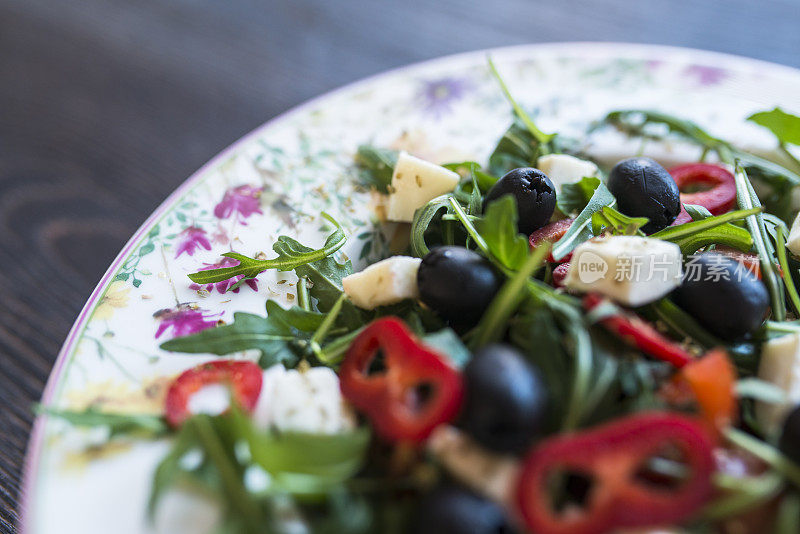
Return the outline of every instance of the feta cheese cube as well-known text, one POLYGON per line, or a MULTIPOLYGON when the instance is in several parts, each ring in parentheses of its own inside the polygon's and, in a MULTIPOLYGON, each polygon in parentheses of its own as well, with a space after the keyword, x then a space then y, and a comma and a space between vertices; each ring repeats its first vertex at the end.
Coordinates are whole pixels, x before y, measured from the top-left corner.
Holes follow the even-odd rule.
POLYGON ((272 427, 278 430, 328 434, 338 433, 355 428, 355 418, 341 395, 338 377, 334 371, 325 367, 316 367, 301 371, 285 369, 282 364, 277 364, 265 370, 263 374, 262 389, 253 414, 253 420, 256 427, 265 430, 272 427))
POLYGON ((581 292, 598 292, 622 304, 635 307, 643 305, 661 298, 680 285, 682 277, 682 255, 678 245, 660 240, 637 236, 602 236, 588 241, 575 248, 564 283, 567 288, 581 292))
POLYGON ((422 259, 403 256, 394 256, 376 263, 359 272, 345 277, 342 281, 344 292, 356 306, 365 309, 372 309, 378 306, 396 303, 406 299, 413 299, 419 296, 417 284, 417 273, 422 259))
POLYGON ((761 358, 758 375, 760 379, 774 384, 787 394, 783 403, 775 403, 757 402, 756 407, 756 416, 764 431, 769 435, 776 434, 782 427, 785 419, 792 407, 800 403, 800 334, 791 334, 768 340, 762 347, 761 358))
POLYGON ((800 256, 800 214, 799 212, 791 227, 786 246, 795 256, 800 256))
POLYGON ((399 156, 392 175, 391 188, 392 192, 388 198, 387 217, 390 221, 412 222, 415 211, 431 200, 453 190, 460 180, 460 176, 455 172, 421 159, 412 156, 405 152, 401 152, 399 156))
POLYGON ((544 156, 539 157, 537 161, 537 168, 544 172, 553 183, 558 193, 564 184, 577 182, 584 177, 596 176, 600 170, 594 163, 565 154, 549 154, 544 156))

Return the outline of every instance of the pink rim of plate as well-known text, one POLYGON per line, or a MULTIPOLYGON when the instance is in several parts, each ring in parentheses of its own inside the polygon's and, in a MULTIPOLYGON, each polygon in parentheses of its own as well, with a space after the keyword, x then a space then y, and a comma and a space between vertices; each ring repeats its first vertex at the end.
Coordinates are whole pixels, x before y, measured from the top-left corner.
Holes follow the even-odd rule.
MULTIPOLYGON (((435 64, 470 63, 476 58, 491 55, 504 60, 535 56, 537 52, 559 54, 572 53, 576 56, 588 58, 626 58, 639 59, 690 60, 696 64, 705 64, 726 70, 734 70, 748 64, 761 67, 777 74, 796 76, 800 75, 800 70, 777 64, 741 56, 688 48, 641 44, 586 42, 528 44, 467 52, 441 57, 388 70, 351 83, 307 101, 269 120, 233 143, 216 155, 181 184, 146 220, 124 247, 107 270, 90 296, 72 327, 58 355, 43 392, 41 403, 46 406, 52 401, 57 385, 60 381, 69 361, 69 357, 96 303, 100 298, 120 265, 156 222, 187 192, 203 179, 206 172, 243 145, 269 128, 318 105, 323 101, 377 81, 407 71, 430 67, 435 64)), ((34 423, 25 460, 21 490, 19 527, 22 534, 32 534, 32 517, 33 491, 38 472, 44 439, 45 416, 39 415, 34 423)))

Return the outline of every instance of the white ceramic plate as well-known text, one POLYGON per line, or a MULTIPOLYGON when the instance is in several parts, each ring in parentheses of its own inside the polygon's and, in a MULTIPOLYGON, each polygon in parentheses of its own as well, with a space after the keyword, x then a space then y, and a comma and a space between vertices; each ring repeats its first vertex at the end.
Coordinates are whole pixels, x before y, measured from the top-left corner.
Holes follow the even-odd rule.
MULTIPOLYGON (((351 237, 346 252, 364 261, 382 254, 387 235, 373 229, 369 194, 357 188, 351 157, 359 143, 402 146, 423 157, 444 161, 475 159, 483 162, 512 117, 509 108, 486 68, 486 50, 422 63, 358 82, 305 104, 263 125, 210 161, 174 192, 138 230, 105 274, 76 321, 60 353, 44 393, 43 404, 63 407, 95 406, 130 411, 159 410, 163 379, 200 362, 203 356, 170 354, 158 349, 162 341, 209 327, 239 311, 262 313, 266 297, 293 300, 295 289, 291 275, 268 272, 235 293, 224 293, 224 287, 192 287, 186 274, 219 261, 219 253, 234 250, 248 255, 267 251, 278 234, 290 234, 312 244, 321 241, 321 210, 329 213, 342 223, 351 237)), ((800 71, 753 60, 685 49, 609 44, 582 43, 526 46, 490 51, 515 96, 527 107, 536 108, 540 128, 579 136, 589 123, 613 108, 655 108, 692 118, 720 136, 763 151, 774 145, 768 134, 742 120, 750 113, 777 105, 800 112, 800 71)), ((144 513, 152 471, 167 447, 166 442, 146 442, 89 456, 82 451, 99 436, 73 429, 57 420, 39 418, 33 432, 27 458, 22 529, 26 534, 120 534, 152 532, 144 513)), ((173 502, 173 525, 162 527, 166 533, 201 532, 209 509, 185 507, 173 502)), ((593 141, 595 153, 607 157, 629 154, 638 149, 611 134, 593 141)), ((677 148, 657 147, 663 158, 691 158, 677 148)))

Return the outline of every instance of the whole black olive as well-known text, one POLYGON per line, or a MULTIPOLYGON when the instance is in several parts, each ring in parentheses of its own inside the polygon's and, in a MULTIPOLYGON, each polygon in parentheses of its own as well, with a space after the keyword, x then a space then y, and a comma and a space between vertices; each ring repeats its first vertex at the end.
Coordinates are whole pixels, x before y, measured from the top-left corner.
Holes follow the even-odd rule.
POLYGON ((451 246, 442 246, 434 249, 423 258, 417 274, 417 280, 421 300, 442 317, 457 325, 470 326, 477 322, 502 285, 502 279, 500 275, 488 261, 477 253, 463 247, 451 246))
POLYGON ((624 214, 634 217, 646 217, 650 220, 641 230, 647 234, 651 234, 672 224, 681 211, 680 192, 674 180, 666 169, 652 159, 641 157, 622 160, 613 167, 608 178, 607 187, 617 200, 618 209, 624 214))
POLYGON ((741 339, 761 325, 770 302, 768 293, 763 283, 739 262, 721 254, 709 252, 694 257, 687 262, 682 285, 673 291, 672 297, 676 304, 692 316, 710 332, 727 341, 735 341, 741 339))
POLYGON ((409 531, 418 534, 511 534, 515 531, 510 525, 503 509, 499 505, 463 488, 451 486, 447 486, 437 489, 423 497, 414 519, 414 528, 409 531))
POLYGON ((779 450, 790 459, 800 464, 800 406, 796 406, 790 413, 784 423, 782 433, 779 442, 779 450))
POLYGON ((518 214, 518 228, 521 233, 528 235, 547 224, 552 216, 556 205, 556 190, 549 178, 540 170, 533 168, 518 168, 510 171, 496 182, 485 195, 483 207, 484 212, 489 203, 505 195, 512 195, 516 201, 518 214))
POLYGON ((544 423, 547 400, 546 388, 538 371, 519 351, 509 345, 493 344, 479 349, 464 368, 465 398, 458 424, 479 443, 489 449, 506 453, 520 453, 525 451, 541 430, 544 423))

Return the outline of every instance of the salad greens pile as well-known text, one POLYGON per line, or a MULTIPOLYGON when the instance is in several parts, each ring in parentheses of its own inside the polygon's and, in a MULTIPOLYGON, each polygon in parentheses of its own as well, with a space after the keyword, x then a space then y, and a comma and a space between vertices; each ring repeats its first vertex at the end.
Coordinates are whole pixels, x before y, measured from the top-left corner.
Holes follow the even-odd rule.
MULTIPOLYGON (((642 236, 647 218, 624 215, 602 177, 588 177, 563 185, 557 200, 558 214, 574 219, 561 237, 531 249, 528 237, 518 232, 518 210, 510 195, 484 206, 485 193, 509 170, 535 166, 542 155, 567 154, 584 157, 577 140, 541 131, 512 95, 490 60, 489 66, 513 110, 513 121, 496 144, 486 165, 468 160, 444 165, 462 178, 453 192, 435 198, 415 213, 407 255, 422 258, 437 246, 456 245, 478 251, 503 277, 503 285, 475 327, 455 329, 415 299, 366 311, 354 305, 343 291, 342 280, 355 271, 340 251, 347 239, 345 231, 330 215, 322 214, 333 229, 321 248, 314 249, 284 235, 273 244, 273 259, 258 259, 231 252, 223 255, 238 261, 239 265, 190 274, 189 279, 201 285, 242 277, 231 289, 271 268, 297 275, 297 304, 288 308, 267 299, 265 315, 237 312, 230 323, 163 343, 162 350, 182 353, 227 355, 255 349, 262 369, 278 364, 301 370, 324 365, 337 371, 354 339, 379 317, 399 317, 428 346, 448 356, 458 369, 464 366, 477 348, 502 340, 519 349, 541 372, 551 400, 544 435, 574 431, 645 410, 664 409, 668 403, 660 392, 675 370, 666 362, 647 357, 601 325, 607 318, 626 313, 609 301, 587 313, 580 298, 553 286, 553 266, 594 235, 642 236)), ((293 521, 313 533, 407 532, 417 502, 448 474, 422 450, 388 445, 375 437, 366 423, 335 435, 257 430, 246 413, 235 405, 224 415, 194 415, 173 432, 160 416, 61 411, 41 407, 42 413, 58 416, 79 427, 107 427, 111 439, 172 436, 171 450, 156 469, 149 509, 154 514, 164 493, 176 486, 203 488, 221 502, 225 518, 220 533, 288 532, 293 521)), ((756 378, 761 343, 775 336, 800 330, 799 264, 784 249, 792 219, 791 194, 800 183, 800 164, 788 145, 800 145, 800 118, 777 109, 752 115, 749 120, 774 132, 783 156, 780 163, 742 150, 690 121, 652 110, 615 110, 591 127, 590 136, 612 127, 632 136, 658 140, 676 137, 700 147, 704 156, 735 168, 736 210, 713 216, 704 206, 684 206, 692 221, 658 231, 649 237, 677 244, 684 256, 722 246, 757 255, 762 280, 770 295, 770 317, 753 337, 733 343, 719 339, 666 296, 634 312, 698 354, 720 346, 729 354, 737 367, 741 425, 725 430, 719 446, 759 460, 764 468, 746 476, 715 474, 716 496, 683 530, 694 533, 715 532, 719 522, 778 501, 774 534, 796 533, 800 515, 800 467, 781 454, 755 418, 755 403, 782 401, 781 390, 756 378)), ((388 194, 398 152, 380 147, 359 146, 355 159, 362 184, 388 194)))

